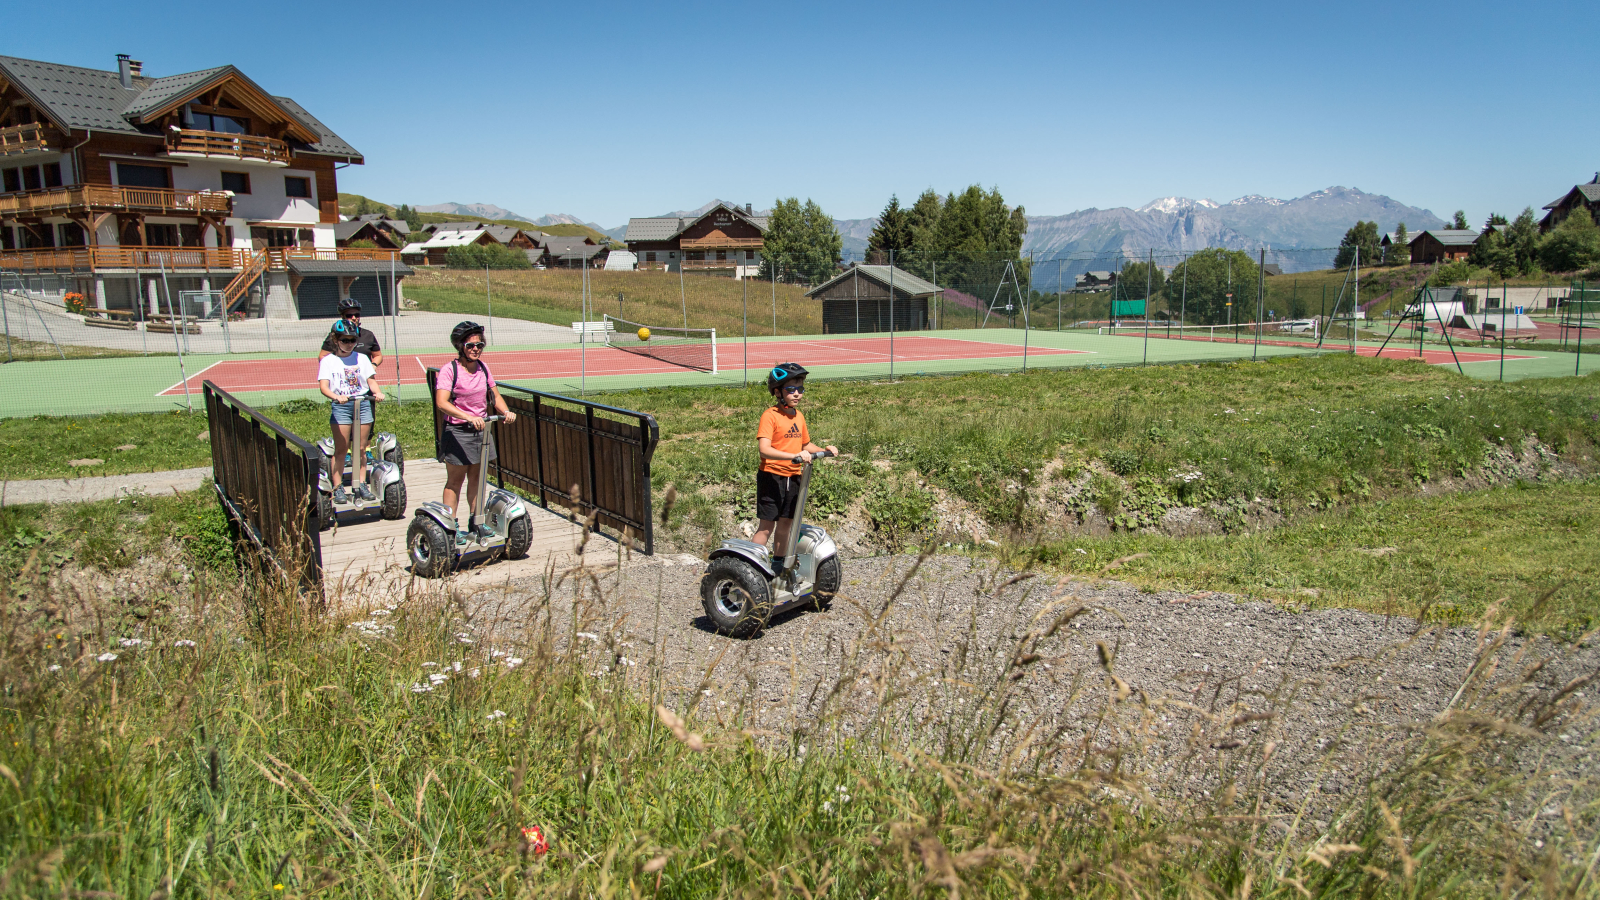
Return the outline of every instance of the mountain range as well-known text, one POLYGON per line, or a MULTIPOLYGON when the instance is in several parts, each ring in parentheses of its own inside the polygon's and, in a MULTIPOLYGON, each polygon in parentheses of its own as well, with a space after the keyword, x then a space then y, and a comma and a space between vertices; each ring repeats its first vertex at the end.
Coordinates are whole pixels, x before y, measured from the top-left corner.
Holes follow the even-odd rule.
MULTIPOLYGON (((1118 268, 1124 259, 1139 258, 1153 250, 1159 261, 1171 266, 1179 253, 1214 247, 1250 251, 1265 247, 1268 259, 1288 273, 1328 267, 1344 232, 1359 220, 1376 220, 1380 233, 1391 231, 1402 221, 1412 233, 1447 224, 1430 210, 1410 206, 1386 196, 1336 185, 1288 200, 1250 194, 1225 203, 1174 196, 1157 199, 1137 208, 1085 209, 1061 215, 1030 216, 1022 252, 1047 265, 1035 272, 1035 283, 1053 267, 1064 277, 1086 271, 1118 268)), ((621 240, 627 223, 608 229, 567 214, 549 214, 533 219, 492 204, 445 204, 417 207, 421 211, 529 221, 536 225, 581 224, 621 240)), ((836 219, 846 260, 862 258, 878 218, 836 219)), ((660 216, 697 216, 723 200, 713 200, 696 208, 666 212, 660 216)))

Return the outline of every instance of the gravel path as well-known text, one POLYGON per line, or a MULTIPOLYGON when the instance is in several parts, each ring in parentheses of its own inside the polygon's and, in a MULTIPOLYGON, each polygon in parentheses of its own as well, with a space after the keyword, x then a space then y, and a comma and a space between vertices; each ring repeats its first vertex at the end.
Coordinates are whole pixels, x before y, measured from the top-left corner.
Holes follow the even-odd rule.
MULTIPOLYGON (((596 648, 596 673, 621 664, 636 678, 656 679, 669 704, 776 741, 797 745, 874 732, 990 767, 1004 760, 1063 772, 1085 765, 1143 774, 1164 795, 1200 799, 1232 780, 1258 778, 1268 803, 1291 815, 1304 804, 1310 826, 1451 705, 1488 710, 1497 702, 1546 699, 1574 680, 1600 671, 1600 649, 1563 650, 1547 639, 1509 637, 1495 672, 1522 673, 1537 659, 1551 659, 1505 696, 1460 690, 1484 639, 1474 628, 1421 628, 1412 620, 1341 610, 1292 611, 1219 594, 1146 593, 1128 583, 1020 576, 980 559, 952 556, 917 561, 913 556, 847 559, 844 589, 831 610, 782 613, 759 638, 739 642, 713 633, 700 607, 697 585, 705 564, 691 555, 634 559, 595 575, 512 582, 478 593, 468 604, 479 630, 532 640, 547 632, 558 645, 576 631, 596 648)), ((1542 725, 1537 766, 1555 791, 1537 804, 1546 816, 1557 816, 1562 796, 1589 791, 1582 774, 1593 767, 1597 733, 1588 702, 1597 684, 1568 691, 1561 712, 1542 725)))
POLYGON ((160 472, 88 477, 72 479, 49 479, 6 481, 0 491, 0 505, 15 505, 45 503, 69 503, 95 501, 139 494, 162 494, 197 490, 213 474, 210 466, 160 472))

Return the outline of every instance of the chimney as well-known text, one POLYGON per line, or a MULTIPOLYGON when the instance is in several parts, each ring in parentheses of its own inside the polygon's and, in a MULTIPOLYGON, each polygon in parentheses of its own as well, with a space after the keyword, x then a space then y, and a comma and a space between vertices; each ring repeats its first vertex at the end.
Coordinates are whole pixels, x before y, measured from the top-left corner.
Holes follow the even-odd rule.
MULTIPOLYGON (((753 206, 749 203, 745 203, 745 212, 748 216, 753 214, 753 206)), ((1597 178, 1600 178, 1600 174, 1597 174, 1597 178)))
POLYGON ((130 78, 142 77, 142 61, 130 60, 128 64, 129 66, 129 70, 130 78))
POLYGON ((132 63, 129 54, 117 54, 118 69, 120 82, 123 88, 132 88, 132 63))

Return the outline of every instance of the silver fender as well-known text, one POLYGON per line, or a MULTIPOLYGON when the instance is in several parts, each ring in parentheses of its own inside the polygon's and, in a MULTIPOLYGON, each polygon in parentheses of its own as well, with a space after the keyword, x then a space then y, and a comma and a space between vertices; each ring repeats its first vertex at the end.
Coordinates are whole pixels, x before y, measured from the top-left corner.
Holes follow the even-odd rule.
POLYGON ((398 465, 381 459, 369 465, 368 470, 368 483, 380 497, 387 486, 403 481, 398 465))
POLYGON ((801 524, 801 536, 797 549, 797 554, 810 555, 817 564, 838 554, 837 546, 824 529, 810 524, 801 524))
POLYGON ((432 519, 449 534, 454 535, 458 529, 455 517, 449 507, 437 501, 428 501, 414 507, 414 516, 426 516, 432 519))
POLYGON ((394 434, 389 432, 380 432, 371 436, 370 445, 375 457, 381 459, 387 455, 389 451, 398 446, 398 440, 394 434))
POLYGON ((769 580, 775 577, 770 554, 766 547, 748 540, 736 539, 727 539, 707 556, 709 561, 724 557, 734 557, 742 559, 752 565, 769 580))

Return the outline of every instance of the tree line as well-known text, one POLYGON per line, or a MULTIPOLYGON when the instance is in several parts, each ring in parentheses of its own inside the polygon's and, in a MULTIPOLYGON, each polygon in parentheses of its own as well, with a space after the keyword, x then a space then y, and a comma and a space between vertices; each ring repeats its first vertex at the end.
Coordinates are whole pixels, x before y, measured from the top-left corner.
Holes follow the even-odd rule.
MULTIPOLYGON (((1543 274, 1576 272, 1600 265, 1600 228, 1585 209, 1577 209, 1548 233, 1541 235, 1533 210, 1528 206, 1513 220, 1492 212, 1480 230, 1467 259, 1471 266, 1492 271, 1498 278, 1537 277, 1543 274)), ((1356 257, 1366 266, 1403 266, 1411 263, 1408 243, 1411 238, 1404 222, 1398 224, 1391 246, 1383 248, 1376 221, 1359 221, 1344 234, 1334 261, 1334 268, 1347 268, 1356 257)), ((1470 229, 1463 210, 1454 214, 1450 228, 1460 230, 1470 229)))

